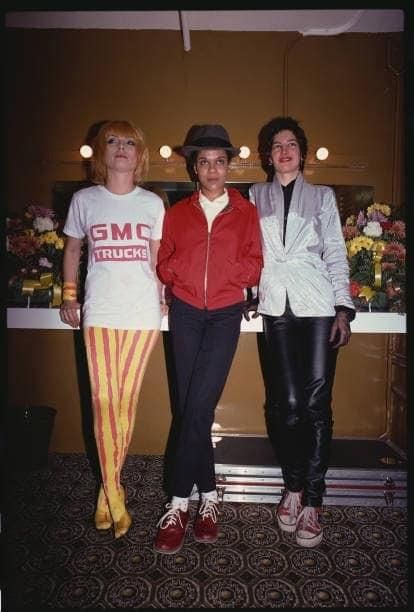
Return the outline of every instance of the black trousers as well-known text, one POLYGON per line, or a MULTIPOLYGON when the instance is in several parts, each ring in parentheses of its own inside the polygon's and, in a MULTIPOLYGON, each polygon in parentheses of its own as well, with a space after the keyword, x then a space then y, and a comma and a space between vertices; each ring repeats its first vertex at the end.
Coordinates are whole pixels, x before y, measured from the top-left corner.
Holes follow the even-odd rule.
POLYGON ((169 490, 171 494, 181 497, 189 497, 195 482, 200 492, 215 490, 216 486, 213 445, 211 439, 211 428, 214 421, 214 414, 228 376, 239 339, 243 302, 224 308, 213 310, 198 309, 174 297, 169 314, 169 328, 171 332, 176 380, 177 407, 173 425, 175 429, 175 449, 171 454, 173 464, 170 468, 171 480, 169 490))
POLYGON ((285 312, 281 317, 263 316, 266 351, 266 364, 264 370, 266 393, 265 413, 269 438, 279 459, 286 488, 293 492, 303 491, 303 505, 318 507, 322 504, 323 495, 325 491, 325 476, 328 465, 333 423, 331 405, 332 393, 338 349, 332 349, 329 341, 329 337, 334 317, 298 317, 293 315, 288 303, 285 312))

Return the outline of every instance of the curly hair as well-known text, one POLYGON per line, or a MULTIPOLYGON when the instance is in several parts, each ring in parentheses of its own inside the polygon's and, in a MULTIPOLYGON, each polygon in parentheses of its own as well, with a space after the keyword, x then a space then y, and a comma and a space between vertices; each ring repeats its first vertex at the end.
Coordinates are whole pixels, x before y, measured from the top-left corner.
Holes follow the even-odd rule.
POLYGON ((261 128, 259 135, 259 146, 258 150, 262 163, 263 167, 268 167, 268 164, 271 153, 273 139, 276 134, 283 130, 290 130, 295 136, 298 142, 300 150, 300 170, 303 171, 308 150, 308 142, 304 131, 297 120, 289 116, 279 116, 272 119, 261 128))
POLYGON ((121 137, 134 139, 137 144, 137 150, 140 154, 140 158, 134 174, 134 183, 139 184, 148 173, 149 161, 149 152, 145 141, 145 137, 142 131, 129 122, 124 120, 111 120, 102 124, 93 142, 93 155, 91 167, 91 177, 93 182, 101 185, 106 182, 107 174, 107 169, 105 161, 105 153, 107 141, 107 135, 112 134, 121 137))

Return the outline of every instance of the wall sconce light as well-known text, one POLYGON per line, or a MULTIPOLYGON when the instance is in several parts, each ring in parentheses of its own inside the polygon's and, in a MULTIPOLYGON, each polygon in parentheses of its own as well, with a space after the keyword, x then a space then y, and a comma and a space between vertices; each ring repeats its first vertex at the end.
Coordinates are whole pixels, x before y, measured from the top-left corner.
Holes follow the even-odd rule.
POLYGON ((249 147, 244 145, 240 147, 240 151, 239 156, 241 159, 246 159, 250 156, 251 152, 249 147))
POLYGON ((168 145, 162 145, 159 150, 159 153, 162 158, 167 160, 168 159, 171 157, 172 153, 172 148, 168 145))
POLYGON ((93 154, 93 150, 91 146, 85 144, 80 147, 79 151, 82 158, 87 159, 91 158, 93 154))
POLYGON ((325 147, 319 147, 316 152, 316 157, 319 161, 323 161, 327 159, 329 155, 329 150, 325 147))

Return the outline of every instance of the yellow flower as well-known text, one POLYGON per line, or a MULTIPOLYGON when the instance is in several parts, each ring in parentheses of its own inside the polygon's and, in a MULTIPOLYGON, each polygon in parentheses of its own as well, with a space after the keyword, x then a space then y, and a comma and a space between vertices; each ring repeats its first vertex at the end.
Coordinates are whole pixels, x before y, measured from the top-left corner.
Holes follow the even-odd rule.
POLYGON ((405 312, 405 222, 401 219, 397 218, 392 206, 382 202, 375 202, 365 209, 361 209, 355 219, 355 215, 348 216, 343 225, 343 235, 346 242, 347 252, 350 268, 350 277, 351 295, 357 309, 405 312))
POLYGON ((389 205, 380 203, 375 203, 367 207, 367 214, 369 215, 373 213, 376 210, 388 217, 391 213, 391 208, 389 205))
POLYGON ((64 239, 58 237, 55 243, 55 248, 58 250, 62 250, 64 247, 64 243, 65 245, 64 239))
POLYGON ((55 244, 58 239, 59 239, 57 235, 56 231, 50 231, 44 233, 40 235, 39 239, 42 244, 44 243, 49 244, 55 244))
POLYGON ((373 239, 366 236, 358 236, 347 243, 348 254, 351 258, 362 249, 370 250, 374 242, 373 239))
POLYGON ((358 297, 364 297, 367 301, 368 302, 373 299, 376 293, 372 288, 366 285, 362 286, 360 291, 358 295, 358 297))
POLYGON ((376 253, 377 253, 381 254, 384 250, 386 246, 386 242, 382 240, 375 240, 372 245, 370 249, 376 253))

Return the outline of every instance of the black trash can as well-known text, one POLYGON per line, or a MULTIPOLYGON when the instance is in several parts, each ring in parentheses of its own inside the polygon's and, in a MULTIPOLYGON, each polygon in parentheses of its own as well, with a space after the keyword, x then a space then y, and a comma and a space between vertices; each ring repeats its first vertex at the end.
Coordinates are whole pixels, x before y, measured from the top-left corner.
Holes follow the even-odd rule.
POLYGON ((11 461, 10 467, 19 470, 32 470, 47 467, 48 463, 49 446, 53 430, 54 422, 57 410, 49 406, 37 405, 33 406, 21 406, 10 409, 10 429, 7 442, 9 450, 8 454, 11 461))

